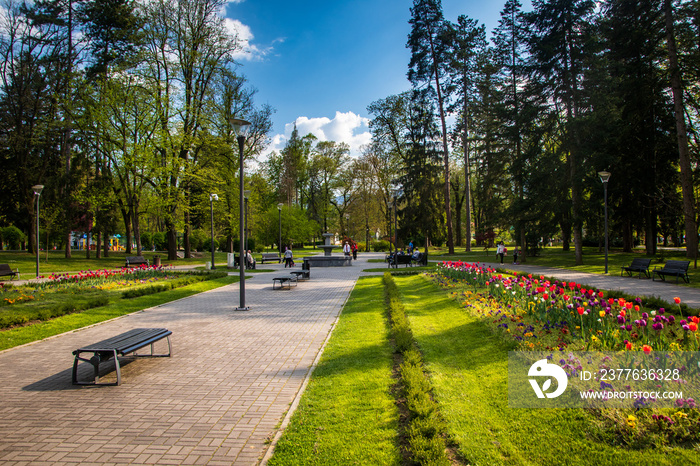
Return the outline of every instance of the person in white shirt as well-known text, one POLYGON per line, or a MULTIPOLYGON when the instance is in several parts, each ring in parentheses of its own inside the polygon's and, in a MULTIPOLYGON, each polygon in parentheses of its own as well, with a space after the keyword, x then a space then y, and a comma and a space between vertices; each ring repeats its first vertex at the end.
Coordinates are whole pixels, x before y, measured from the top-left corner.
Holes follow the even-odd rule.
POLYGON ((497 246, 496 253, 496 255, 500 257, 500 263, 503 264, 504 262, 505 247, 503 241, 500 241, 497 246))

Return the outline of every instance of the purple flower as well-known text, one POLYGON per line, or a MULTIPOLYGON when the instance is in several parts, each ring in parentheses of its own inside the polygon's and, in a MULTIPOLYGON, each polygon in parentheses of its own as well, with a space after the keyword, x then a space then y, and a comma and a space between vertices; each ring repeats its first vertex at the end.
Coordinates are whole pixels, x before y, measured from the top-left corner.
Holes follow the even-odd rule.
POLYGON ((626 321, 625 317, 621 315, 618 315, 617 318, 618 323, 620 324, 624 324, 626 321))
POLYGON ((649 316, 647 312, 643 312, 645 313, 642 313, 642 317, 644 320, 648 319, 649 316))
POLYGON ((665 313, 665 309, 664 308, 660 308, 658 312, 660 313, 658 314, 663 314, 665 313))
POLYGON ((653 324, 652 327, 654 330, 659 331, 663 330, 664 326, 663 323, 658 322, 658 323, 653 324))
POLYGON ((668 322, 672 324, 675 323, 675 316, 672 315, 668 317, 668 322))

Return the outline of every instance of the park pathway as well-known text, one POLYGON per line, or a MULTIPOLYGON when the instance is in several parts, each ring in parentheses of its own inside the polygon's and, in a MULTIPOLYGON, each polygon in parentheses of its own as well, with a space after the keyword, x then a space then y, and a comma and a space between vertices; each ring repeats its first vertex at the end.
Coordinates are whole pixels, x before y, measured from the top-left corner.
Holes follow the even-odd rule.
MULTIPOLYGON (((313 268, 310 279, 289 290, 272 290, 271 277, 287 273, 277 264, 259 266, 280 271, 256 274, 246 281, 247 312, 234 312, 239 302, 238 283, 93 326, 0 353, 0 463, 4 465, 139 464, 256 464, 264 454, 281 421, 298 393, 363 268, 368 264, 361 257, 353 267, 313 268), (79 387, 71 386, 72 350, 138 327, 164 327, 172 330, 173 357, 144 359, 122 365, 122 386, 79 387)), ((109 381, 114 371, 100 380, 109 381)), ((85 366, 83 375, 92 370, 85 366)))

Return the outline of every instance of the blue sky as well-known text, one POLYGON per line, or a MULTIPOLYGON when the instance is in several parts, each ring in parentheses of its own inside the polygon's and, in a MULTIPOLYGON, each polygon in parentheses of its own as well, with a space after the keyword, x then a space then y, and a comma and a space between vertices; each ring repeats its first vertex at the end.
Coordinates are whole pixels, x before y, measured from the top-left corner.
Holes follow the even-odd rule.
MULTIPOLYGON (((300 2, 273 0, 232 0, 225 11, 242 39, 248 40, 247 53, 238 57, 242 72, 257 90, 256 103, 269 103, 275 109, 272 150, 282 149, 295 121, 302 134, 313 133, 321 139, 348 142, 356 155, 360 145, 369 142, 366 107, 373 101, 410 89, 406 76, 410 53, 405 47, 410 30, 409 19, 412 0, 379 0, 325 1, 309 0, 300 2)), ((488 34, 497 24, 505 1, 442 0, 443 10, 447 19, 455 21, 458 15, 464 14, 486 25, 488 34)), ((530 1, 523 0, 525 10, 530 9, 530 1)))

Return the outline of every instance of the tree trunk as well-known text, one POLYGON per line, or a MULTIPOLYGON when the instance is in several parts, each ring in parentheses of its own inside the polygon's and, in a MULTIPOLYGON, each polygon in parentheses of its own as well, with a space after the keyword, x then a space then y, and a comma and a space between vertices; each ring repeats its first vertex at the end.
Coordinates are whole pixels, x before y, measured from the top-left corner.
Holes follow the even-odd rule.
POLYGON ((676 122, 677 139, 679 151, 680 178, 683 197, 683 206, 686 243, 686 259, 696 259, 698 251, 698 241, 697 224, 695 218, 695 204, 692 175, 692 170, 689 153, 687 131, 684 115, 684 103, 674 30, 673 6, 671 0, 664 0, 667 47, 669 58, 669 69, 674 105, 674 110, 676 122))
POLYGON ((168 248, 168 260, 177 260, 177 247, 178 249, 177 240, 177 233, 174 225, 171 221, 167 221, 166 224, 167 228, 168 248))

